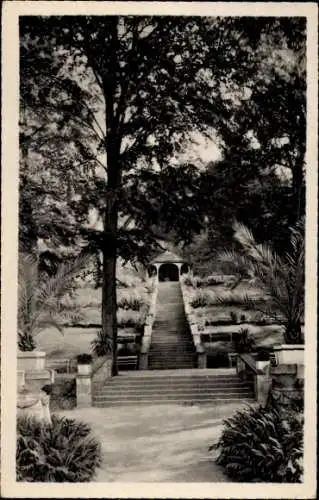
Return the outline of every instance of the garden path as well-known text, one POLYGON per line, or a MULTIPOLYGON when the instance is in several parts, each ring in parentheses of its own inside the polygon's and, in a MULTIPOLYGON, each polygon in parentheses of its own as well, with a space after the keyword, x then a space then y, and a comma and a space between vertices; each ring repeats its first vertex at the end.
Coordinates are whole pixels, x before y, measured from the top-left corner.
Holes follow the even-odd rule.
POLYGON ((240 405, 228 405, 215 407, 201 406, 163 405, 149 407, 143 406, 138 406, 102 409, 98 408, 77 409, 60 413, 66 416, 84 421, 90 424, 96 437, 101 441, 103 452, 103 464, 96 476, 95 481, 102 482, 228 482, 227 478, 213 460, 212 455, 207 448, 221 436, 222 420, 233 413, 240 405))

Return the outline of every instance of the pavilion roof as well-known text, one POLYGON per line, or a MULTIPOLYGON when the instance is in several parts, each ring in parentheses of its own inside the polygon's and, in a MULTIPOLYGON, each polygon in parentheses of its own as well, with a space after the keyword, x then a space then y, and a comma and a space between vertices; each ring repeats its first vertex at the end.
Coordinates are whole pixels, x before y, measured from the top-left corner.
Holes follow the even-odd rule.
POLYGON ((151 261, 152 264, 157 263, 182 263, 187 262, 186 260, 174 253, 167 250, 160 254, 151 261))

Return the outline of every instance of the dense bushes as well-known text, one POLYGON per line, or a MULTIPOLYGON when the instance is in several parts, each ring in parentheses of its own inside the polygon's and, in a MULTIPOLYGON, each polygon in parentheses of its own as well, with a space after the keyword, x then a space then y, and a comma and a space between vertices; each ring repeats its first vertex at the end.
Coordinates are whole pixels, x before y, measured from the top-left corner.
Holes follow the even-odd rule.
POLYGON ((35 482, 83 482, 90 481, 93 477, 97 468, 101 463, 101 451, 100 444, 91 434, 91 429, 87 424, 70 419, 59 417, 52 415, 52 425, 42 423, 31 417, 18 417, 17 428, 16 471, 18 481, 35 482))
POLYGON ((117 303, 118 308, 122 309, 127 310, 139 311, 145 302, 139 296, 133 295, 125 295, 127 296, 122 296, 118 301, 118 305, 117 303))
POLYGON ((50 401, 50 410, 65 409, 71 409, 76 407, 76 378, 70 379, 59 379, 55 382, 44 387, 42 390, 47 387, 51 394, 50 401))
POLYGON ((234 416, 225 420, 223 432, 218 443, 210 447, 210 450, 217 449, 219 453, 216 462, 224 468, 227 475, 235 481, 244 482, 301 482, 303 471, 302 461, 303 453, 303 419, 300 414, 291 411, 279 414, 275 409, 265 409, 261 407, 257 409, 252 408, 236 412, 234 416))
POLYGON ((211 286, 215 286, 224 284, 225 279, 221 277, 215 276, 208 276, 204 278, 203 277, 195 276, 187 276, 184 280, 184 282, 186 286, 190 286, 194 288, 198 288, 211 286))
POLYGON ((191 307, 196 308, 205 307, 210 305, 211 303, 211 297, 209 293, 208 292, 204 292, 200 291, 196 293, 196 294, 193 298, 190 303, 191 307))

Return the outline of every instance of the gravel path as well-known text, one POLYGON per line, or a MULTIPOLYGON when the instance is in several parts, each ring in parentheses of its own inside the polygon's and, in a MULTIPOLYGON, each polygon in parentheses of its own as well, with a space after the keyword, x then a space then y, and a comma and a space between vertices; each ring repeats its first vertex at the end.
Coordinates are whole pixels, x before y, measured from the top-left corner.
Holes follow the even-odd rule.
POLYGON ((214 463, 212 454, 208 452, 208 447, 219 438, 222 426, 222 420, 233 413, 237 407, 230 405, 215 408, 207 407, 168 405, 150 407, 140 406, 116 408, 98 408, 78 409, 71 411, 61 411, 60 414, 87 422, 91 425, 95 435, 102 442, 103 456, 103 465, 97 473, 95 481, 100 482, 227 482, 222 470, 214 463))

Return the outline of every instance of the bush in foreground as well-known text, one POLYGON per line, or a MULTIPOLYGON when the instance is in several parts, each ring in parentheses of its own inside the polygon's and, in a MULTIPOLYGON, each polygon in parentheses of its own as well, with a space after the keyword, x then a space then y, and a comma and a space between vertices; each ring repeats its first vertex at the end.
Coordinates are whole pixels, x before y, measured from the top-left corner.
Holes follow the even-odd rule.
POLYGON ((17 426, 16 471, 18 481, 33 482, 83 482, 90 481, 93 477, 97 468, 101 463, 101 448, 99 443, 91 434, 91 429, 87 424, 71 419, 52 415, 52 425, 41 422, 31 417, 22 416, 18 417, 17 426))
POLYGON ((211 446, 210 450, 217 449, 219 453, 216 462, 224 468, 226 473, 232 480, 240 482, 284 482, 295 483, 302 482, 303 469, 302 465, 303 449, 303 420, 300 414, 291 411, 281 415, 274 409, 265 409, 261 407, 257 409, 252 408, 236 412, 232 417, 224 421, 224 428, 220 439, 217 444, 211 446))

